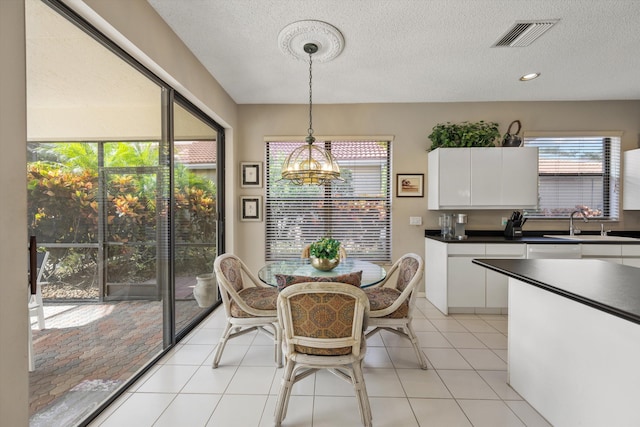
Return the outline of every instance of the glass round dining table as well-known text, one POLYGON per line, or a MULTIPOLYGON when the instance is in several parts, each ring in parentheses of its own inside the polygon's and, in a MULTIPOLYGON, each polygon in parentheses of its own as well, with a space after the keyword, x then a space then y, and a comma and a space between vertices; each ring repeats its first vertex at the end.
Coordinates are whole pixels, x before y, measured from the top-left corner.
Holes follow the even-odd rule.
POLYGON ((259 270, 258 276, 261 281, 272 286, 277 286, 276 274, 316 277, 333 277, 358 271, 362 271, 361 288, 365 288, 381 282, 386 276, 386 270, 382 267, 378 265, 367 261, 350 258, 342 259, 339 265, 330 271, 320 271, 311 266, 309 259, 304 259, 288 260, 269 262, 259 270))

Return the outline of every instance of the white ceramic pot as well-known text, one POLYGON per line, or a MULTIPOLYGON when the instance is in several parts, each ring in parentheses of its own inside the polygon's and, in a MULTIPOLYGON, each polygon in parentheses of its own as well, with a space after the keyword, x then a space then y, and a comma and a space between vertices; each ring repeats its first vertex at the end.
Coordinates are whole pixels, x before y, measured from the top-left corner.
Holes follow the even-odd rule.
POLYGON ((216 276, 212 273, 196 276, 196 286, 194 287, 193 294, 200 308, 207 308, 214 304, 217 298, 217 289, 215 277, 216 276))

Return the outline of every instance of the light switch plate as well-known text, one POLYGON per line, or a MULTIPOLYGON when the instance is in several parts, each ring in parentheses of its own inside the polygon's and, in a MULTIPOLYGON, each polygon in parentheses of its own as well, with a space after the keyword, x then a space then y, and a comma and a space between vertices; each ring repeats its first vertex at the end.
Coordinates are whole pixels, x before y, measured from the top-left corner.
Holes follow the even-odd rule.
POLYGON ((412 216, 411 215, 409 224, 412 225, 422 225, 422 217, 416 217, 412 216))

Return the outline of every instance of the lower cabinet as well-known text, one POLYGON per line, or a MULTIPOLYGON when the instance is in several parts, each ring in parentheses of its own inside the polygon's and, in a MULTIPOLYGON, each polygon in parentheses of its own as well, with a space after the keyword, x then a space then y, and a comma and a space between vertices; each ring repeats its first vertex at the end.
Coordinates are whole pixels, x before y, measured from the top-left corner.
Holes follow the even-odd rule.
MULTIPOLYGON (((427 238, 425 245, 425 291, 427 299, 445 314, 469 312, 487 313, 507 311, 508 303, 508 277, 471 263, 474 258, 509 258, 514 259, 527 257, 527 243, 501 243, 497 244, 471 243, 447 243, 427 238)), ((582 258, 604 260, 640 268, 640 244, 619 244, 575 243, 580 247, 582 258)), ((551 254, 547 257, 553 258, 558 257, 551 254)), ((580 258, 580 250, 576 257, 580 258)), ((538 259, 546 256, 537 256, 538 259)))
POLYGON ((588 244, 582 243, 581 247, 582 255, 581 257, 587 259, 595 259, 622 264, 622 245, 616 244, 588 244))
POLYGON ((446 314, 450 312, 499 312, 507 308, 508 298, 508 280, 506 276, 493 272, 472 263, 473 258, 524 258, 526 245, 522 244, 505 244, 447 243, 426 239, 425 289, 427 298, 441 311, 446 314))
POLYGON ((472 258, 485 258, 485 244, 448 244, 447 263, 447 290, 448 304, 449 308, 456 307, 485 307, 486 295, 486 280, 485 273, 486 269, 472 263, 472 258))
POLYGON ((636 267, 640 267, 640 245, 621 245, 622 257, 622 264, 636 267))

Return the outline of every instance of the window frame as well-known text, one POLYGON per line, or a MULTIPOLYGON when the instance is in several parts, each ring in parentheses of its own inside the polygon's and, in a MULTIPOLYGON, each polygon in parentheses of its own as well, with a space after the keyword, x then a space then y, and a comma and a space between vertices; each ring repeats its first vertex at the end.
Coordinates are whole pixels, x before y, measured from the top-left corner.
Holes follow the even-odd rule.
MULTIPOLYGON (((598 138, 602 138, 602 173, 564 173, 540 173, 541 157, 539 157, 538 175, 539 199, 542 185, 541 177, 546 176, 580 177, 595 176, 602 177, 602 214, 598 216, 587 216, 601 221, 619 221, 621 212, 621 195, 620 191, 621 177, 621 159, 622 131, 572 131, 568 132, 564 131, 550 131, 546 132, 525 132, 523 136, 523 146, 537 146, 530 143, 537 139, 555 139, 559 141, 564 139, 577 141, 581 138, 592 140, 598 138), (618 194, 614 201, 613 194, 618 194)), ((542 211, 540 206, 536 209, 525 209, 524 215, 533 220, 551 220, 566 219, 568 215, 547 215, 537 214, 542 211)), ((539 156, 543 155, 542 150, 539 150, 539 156)))
MULTIPOLYGON (((291 144, 294 148, 305 143, 304 137, 265 137, 265 260, 270 261, 299 258, 304 246, 324 236, 330 236, 342 242, 349 255, 375 262, 391 262, 391 213, 392 185, 391 162, 393 138, 388 136, 376 136, 374 137, 317 137, 316 144, 321 144, 325 147, 333 145, 332 152, 340 166, 343 177, 347 175, 347 183, 354 185, 348 188, 356 193, 349 195, 339 195, 337 192, 344 183, 337 183, 320 186, 321 190, 313 190, 313 186, 303 186, 300 193, 286 196, 278 195, 273 185, 280 181, 280 167, 282 154, 275 151, 276 144, 291 144), (295 237, 283 238, 278 224, 274 223, 280 215, 275 211, 282 208, 283 202, 299 204, 300 208, 292 206, 292 212, 307 210, 301 206, 311 203, 317 204, 318 223, 307 227, 305 221, 295 237), (384 157, 373 153, 367 157, 349 158, 341 158, 339 144, 346 148, 346 143, 363 144, 368 142, 375 144, 384 143, 384 157), (357 219, 363 224, 374 225, 361 240, 357 240, 351 228, 340 224, 344 210, 349 212, 360 211, 363 215, 357 219), (375 184, 378 194, 357 193, 358 189, 367 188, 369 184, 375 184), (365 178, 359 184, 352 175, 358 166, 362 166, 361 175, 365 178), (380 170, 372 180, 371 168, 373 164, 380 170), (378 245, 378 250, 371 250, 370 244, 375 241, 378 245), (383 223, 371 217, 377 214, 381 216, 383 223), (367 208, 355 208, 363 204, 367 208), (376 241, 374 234, 379 236, 376 241), (283 241, 286 247, 283 251, 283 241)), ((287 183, 293 188, 298 187, 287 183)), ((293 220, 293 215, 287 215, 293 220)))

